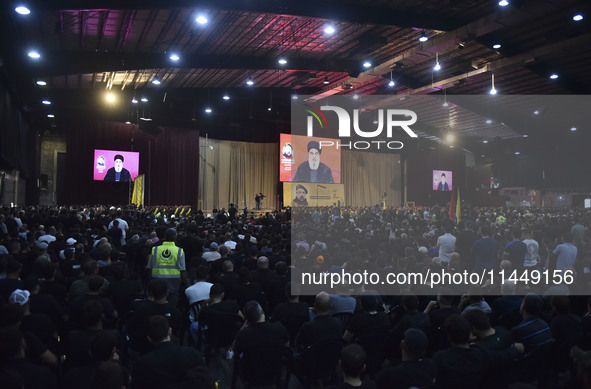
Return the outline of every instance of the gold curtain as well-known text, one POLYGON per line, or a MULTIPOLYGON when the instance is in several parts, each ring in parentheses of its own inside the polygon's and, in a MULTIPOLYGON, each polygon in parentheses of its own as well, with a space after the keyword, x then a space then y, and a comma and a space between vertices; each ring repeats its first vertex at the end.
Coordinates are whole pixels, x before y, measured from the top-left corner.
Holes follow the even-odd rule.
POLYGON ((363 152, 361 151, 342 149, 342 181, 345 185, 345 200, 347 205, 352 206, 372 206, 380 204, 384 193, 386 193, 386 206, 396 206, 401 205, 402 194, 400 154, 363 152))
POLYGON ((253 143, 210 139, 200 138, 201 149, 199 178, 200 182, 199 188, 200 208, 210 210, 215 207, 228 209, 230 203, 234 203, 241 210, 245 205, 250 209, 255 209, 255 195, 262 192, 265 196, 262 205, 262 209, 274 209, 276 205, 278 182, 278 164, 279 152, 277 143, 253 143))

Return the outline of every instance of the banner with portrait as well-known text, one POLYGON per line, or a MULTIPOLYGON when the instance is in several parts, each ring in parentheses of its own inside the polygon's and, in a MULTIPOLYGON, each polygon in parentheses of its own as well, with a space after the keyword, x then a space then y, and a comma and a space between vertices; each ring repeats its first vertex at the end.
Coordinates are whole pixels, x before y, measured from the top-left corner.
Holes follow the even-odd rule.
POLYGON ((341 206, 345 205, 344 184, 295 183, 291 183, 283 182, 283 205, 293 207, 312 207, 341 206))

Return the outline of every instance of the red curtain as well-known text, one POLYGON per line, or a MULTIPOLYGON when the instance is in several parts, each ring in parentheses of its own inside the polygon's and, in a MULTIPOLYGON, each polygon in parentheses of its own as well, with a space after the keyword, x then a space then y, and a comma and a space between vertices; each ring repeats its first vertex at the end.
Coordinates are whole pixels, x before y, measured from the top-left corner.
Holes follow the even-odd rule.
POLYGON ((71 204, 127 204, 129 200, 129 183, 111 183, 93 180, 94 149, 103 149, 140 152, 139 173, 145 175, 145 205, 196 205, 198 196, 199 146, 199 131, 192 129, 166 128, 152 128, 149 134, 137 126, 122 123, 101 121, 92 123, 72 123, 68 125, 67 138, 67 148, 66 187, 65 202, 71 204))

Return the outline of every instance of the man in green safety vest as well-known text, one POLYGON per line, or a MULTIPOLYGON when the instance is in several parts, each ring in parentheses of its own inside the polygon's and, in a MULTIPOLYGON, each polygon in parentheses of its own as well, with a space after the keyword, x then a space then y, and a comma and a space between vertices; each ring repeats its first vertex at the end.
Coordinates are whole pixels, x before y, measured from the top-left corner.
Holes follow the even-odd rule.
POLYGON ((169 291, 168 302, 173 305, 178 305, 179 297, 179 293, 181 285, 186 288, 188 284, 186 273, 185 255, 183 249, 175 245, 177 234, 175 228, 169 228, 165 233, 164 241, 162 245, 153 247, 152 251, 147 264, 148 280, 152 278, 159 278, 164 280, 168 285, 169 291))

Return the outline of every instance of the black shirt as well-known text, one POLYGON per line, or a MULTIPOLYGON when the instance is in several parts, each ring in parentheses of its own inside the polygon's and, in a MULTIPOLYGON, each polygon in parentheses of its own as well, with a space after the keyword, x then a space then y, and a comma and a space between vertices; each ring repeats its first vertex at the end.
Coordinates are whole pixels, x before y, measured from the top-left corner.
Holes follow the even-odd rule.
POLYGON ((127 329, 130 339, 130 347, 139 352, 146 352, 151 349, 151 345, 146 338, 148 330, 148 319, 154 315, 162 315, 167 318, 174 335, 178 335, 180 331, 182 323, 182 319, 180 311, 175 307, 169 303, 159 304, 147 299, 142 301, 133 309, 127 325, 127 329))
POLYGON ((279 346, 286 345, 289 340, 289 335, 287 329, 282 324, 277 322, 273 323, 267 322, 263 322, 250 325, 239 332, 236 337, 234 349, 236 353, 241 353, 258 347, 279 346))
POLYGON ((432 359, 421 359, 423 360, 402 362, 398 365, 385 368, 376 378, 376 385, 378 389, 407 389, 411 387, 419 387, 417 388, 427 387, 434 384, 436 373, 436 368, 432 359))
POLYGON ((323 315, 314 317, 314 320, 304 323, 300 329, 295 341, 297 346, 300 348, 305 348, 323 340, 334 339, 341 338, 343 330, 342 322, 338 319, 334 318, 329 315, 323 315))
POLYGON ((363 312, 363 313, 353 316, 350 321, 347 330, 349 332, 356 338, 362 334, 373 330, 384 329, 388 329, 390 323, 389 318, 387 314, 383 312, 378 312, 374 314, 363 312))

